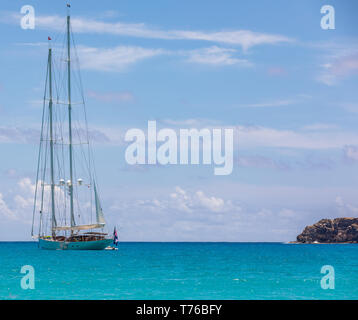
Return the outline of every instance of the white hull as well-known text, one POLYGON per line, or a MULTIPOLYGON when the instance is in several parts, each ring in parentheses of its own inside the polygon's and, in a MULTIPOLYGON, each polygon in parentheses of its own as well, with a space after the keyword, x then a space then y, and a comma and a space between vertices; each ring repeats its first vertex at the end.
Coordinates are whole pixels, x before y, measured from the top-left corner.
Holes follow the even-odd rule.
POLYGON ((111 239, 106 239, 90 241, 66 242, 68 241, 56 241, 49 239, 50 240, 44 239, 39 239, 39 246, 41 249, 52 250, 102 250, 106 248, 108 246, 112 244, 113 240, 111 239))

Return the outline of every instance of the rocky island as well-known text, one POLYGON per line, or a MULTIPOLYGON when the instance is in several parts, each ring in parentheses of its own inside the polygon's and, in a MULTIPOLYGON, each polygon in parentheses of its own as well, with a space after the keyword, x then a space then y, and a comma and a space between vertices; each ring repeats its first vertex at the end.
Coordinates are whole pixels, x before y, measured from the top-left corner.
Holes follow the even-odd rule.
POLYGON ((297 236, 297 241, 294 243, 358 243, 358 218, 338 218, 334 219, 323 219, 312 225, 305 227, 302 233, 297 236))

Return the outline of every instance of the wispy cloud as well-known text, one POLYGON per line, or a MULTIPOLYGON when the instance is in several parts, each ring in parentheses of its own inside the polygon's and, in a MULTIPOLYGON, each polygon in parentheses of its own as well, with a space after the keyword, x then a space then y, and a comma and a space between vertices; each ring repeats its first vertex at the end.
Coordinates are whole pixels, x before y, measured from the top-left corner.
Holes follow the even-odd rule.
POLYGON ((128 102, 132 102, 134 101, 134 97, 132 93, 130 92, 122 91, 124 92, 101 92, 90 90, 87 93, 88 97, 89 97, 102 102, 114 102, 119 103, 128 102))
POLYGON ((267 69, 267 73, 271 76, 283 76, 287 74, 287 70, 285 68, 281 67, 270 67, 267 69))
POLYGON ((351 216, 357 216, 358 212, 358 207, 355 206, 349 203, 345 202, 341 196, 337 196, 335 201, 338 211, 340 214, 340 216, 348 217, 351 216))
POLYGON ((275 107, 279 107, 292 105, 300 103, 304 103, 306 100, 311 98, 311 96, 306 94, 298 94, 290 98, 276 99, 268 100, 260 101, 262 102, 251 103, 241 104, 237 106, 239 107, 258 108, 275 107))
POLYGON ((81 62, 81 67, 84 69, 112 72, 124 71, 127 67, 139 61, 145 60, 145 59, 164 54, 166 52, 162 49, 149 49, 141 47, 133 46, 120 46, 112 48, 99 48, 80 46, 77 49, 81 62))
POLYGON ((277 160, 269 158, 265 156, 259 155, 254 155, 250 156, 240 155, 238 159, 238 162, 239 166, 246 167, 264 168, 266 169, 287 170, 291 169, 290 165, 287 161, 285 162, 281 160, 277 160))
MULTIPOLYGON (((358 140, 358 134, 350 131, 339 131, 335 128, 311 128, 311 130, 307 130, 300 128, 296 130, 290 129, 279 129, 270 127, 260 126, 226 125, 217 121, 205 119, 187 119, 177 120, 165 119, 160 121, 163 125, 168 125, 178 132, 179 128, 188 128, 192 127, 199 128, 234 128, 235 137, 238 137, 239 146, 242 148, 254 148, 258 147, 281 148, 316 150, 334 149, 341 150, 348 145, 355 145, 358 140)), ((95 129, 104 133, 109 140, 110 144, 126 145, 123 138, 126 128, 119 129, 106 127, 95 129)), ((145 126, 141 129, 145 130, 145 126)))
POLYGON ((335 124, 319 123, 315 123, 313 124, 307 125, 302 127, 303 130, 310 131, 315 131, 328 130, 340 128, 335 124))
MULTIPOLYGON (((216 46, 191 50, 168 50, 161 48, 148 48, 137 46, 119 46, 110 48, 90 47, 81 45, 77 47, 77 52, 81 62, 81 68, 84 69, 109 72, 120 72, 125 71, 134 64, 154 57, 166 55, 174 56, 184 58, 186 62, 191 63, 215 66, 230 66, 235 65, 244 67, 248 67, 254 65, 250 61, 236 57, 239 51, 235 49, 223 48, 216 46)), ((29 46, 40 47, 44 43, 25 43, 24 45, 29 46)))
POLYGON ((39 141, 40 135, 40 130, 31 128, 17 127, 0 127, 0 143, 36 143, 39 141))
POLYGON ((206 126, 214 126, 219 124, 220 123, 216 120, 207 119, 195 118, 192 118, 188 119, 166 119, 160 120, 161 123, 177 127, 179 126, 190 127, 197 127, 195 128, 206 126))
MULTIPOLYGON (((358 140, 358 134, 351 131, 339 131, 335 128, 318 128, 310 130, 301 129, 293 130, 259 126, 226 125, 216 121, 203 119, 191 119, 175 121, 175 120, 166 119, 161 121, 163 124, 167 124, 171 126, 176 130, 180 128, 193 127, 200 128, 204 127, 209 128, 233 128, 239 142, 241 148, 269 147, 272 148, 284 148, 321 150, 328 149, 342 149, 348 145, 355 145, 358 140)), ((23 127, 0 127, 0 143, 38 143, 40 135, 40 131, 36 129, 23 127)), ((128 145, 124 140, 124 135, 129 126, 125 127, 110 127, 90 127, 89 132, 90 140, 95 143, 105 143, 109 145, 128 145)), ((81 136, 85 132, 79 132, 81 136)), ((142 129, 145 130, 145 123, 142 129)))
POLYGON ((318 81, 326 85, 331 86, 338 84, 342 80, 349 77, 354 75, 358 75, 358 49, 357 51, 340 53, 327 58, 327 62, 321 65, 321 73, 317 77, 317 81, 318 81))
MULTIPOLYGON (((14 127, 0 126, 0 143, 9 143, 32 144, 38 144, 40 140, 40 133, 41 135, 40 129, 38 129, 27 127, 14 127)), ((88 131, 89 139, 94 143, 109 143, 110 140, 106 133, 100 130, 91 128, 88 131)), ((81 139, 85 139, 87 135, 86 131, 83 129, 77 129, 76 133, 81 139)), ((40 128, 40 123, 37 127, 40 128)))
POLYGON ((344 147, 344 155, 346 160, 350 161, 354 161, 354 162, 358 161, 358 146, 356 145, 348 145, 344 147))
POLYGON ((212 46, 212 47, 193 50, 185 53, 188 57, 187 61, 189 62, 217 66, 228 65, 232 65, 251 66, 252 64, 248 60, 244 59, 240 59, 234 56, 238 51, 234 49, 225 48, 221 48, 216 46, 212 46))
MULTIPOLYGON (((256 45, 270 44, 289 43, 294 41, 293 39, 282 35, 256 32, 248 30, 201 31, 197 30, 164 30, 149 26, 143 23, 108 22, 82 17, 72 17, 71 22, 74 32, 83 33, 91 33, 108 34, 144 38, 168 40, 196 40, 241 46, 244 51, 256 45)), ((64 29, 65 22, 65 18, 55 15, 36 15, 36 27, 59 31, 64 29)), ((19 21, 19 14, 15 13, 10 13, 1 17, 1 21, 14 23, 19 21)))
POLYGON ((333 130, 308 131, 294 130, 282 130, 273 128, 258 126, 239 126, 237 127, 240 144, 243 147, 272 147, 285 148, 312 149, 321 150, 334 148, 341 149, 346 145, 355 144, 358 138, 357 134, 353 132, 348 132, 333 130))
POLYGON ((341 106, 347 111, 353 113, 358 113, 358 103, 343 103, 341 106))
POLYGON ((284 99, 280 100, 274 100, 263 102, 258 103, 246 104, 239 105, 239 107, 259 108, 270 107, 278 107, 291 105, 296 103, 298 101, 291 99, 284 99))

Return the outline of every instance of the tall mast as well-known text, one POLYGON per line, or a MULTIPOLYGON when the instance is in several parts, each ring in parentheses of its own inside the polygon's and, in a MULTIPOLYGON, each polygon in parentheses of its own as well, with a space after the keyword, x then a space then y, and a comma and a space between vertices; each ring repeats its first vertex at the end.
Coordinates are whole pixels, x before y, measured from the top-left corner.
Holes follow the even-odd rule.
POLYGON ((51 183, 51 209, 52 207, 51 217, 52 235, 54 238, 55 234, 54 228, 56 227, 55 206, 55 197, 54 193, 55 193, 54 170, 54 149, 53 145, 54 141, 53 136, 53 110, 52 87, 52 50, 50 46, 49 48, 48 60, 49 76, 49 121, 50 129, 50 149, 51 183))
MULTIPOLYGON (((69 187, 70 199, 70 213, 71 227, 75 226, 74 212, 73 193, 73 169, 72 138, 72 134, 71 111, 71 79, 70 60, 71 56, 70 55, 70 16, 68 11, 67 20, 67 58, 68 80, 68 107, 69 129, 69 151, 70 173, 70 183, 68 187, 69 187)), ((69 8, 69 5, 66 6, 69 8)))

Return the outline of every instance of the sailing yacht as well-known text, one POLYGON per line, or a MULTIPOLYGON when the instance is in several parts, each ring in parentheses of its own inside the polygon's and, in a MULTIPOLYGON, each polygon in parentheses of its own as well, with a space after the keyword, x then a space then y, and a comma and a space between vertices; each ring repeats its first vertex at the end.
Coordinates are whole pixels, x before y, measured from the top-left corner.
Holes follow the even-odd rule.
POLYGON ((68 9, 65 30, 63 35, 62 48, 58 46, 58 57, 51 46, 52 38, 48 38, 49 42, 45 90, 43 104, 41 133, 38 160, 32 223, 32 237, 38 239, 39 247, 43 249, 62 250, 102 250, 109 246, 114 240, 105 232, 105 220, 101 205, 94 167, 92 151, 89 141, 90 134, 87 127, 86 112, 79 69, 77 53, 71 28, 69 5, 67 5, 68 9), (38 227, 38 232, 35 236, 34 229, 38 227))

